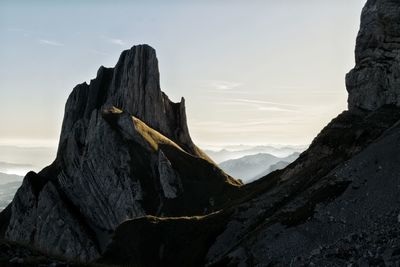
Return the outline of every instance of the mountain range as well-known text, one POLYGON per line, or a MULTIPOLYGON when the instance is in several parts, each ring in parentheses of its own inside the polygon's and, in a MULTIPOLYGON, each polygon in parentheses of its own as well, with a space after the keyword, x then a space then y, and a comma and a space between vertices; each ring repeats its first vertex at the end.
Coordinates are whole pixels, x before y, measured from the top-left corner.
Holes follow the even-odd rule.
POLYGON ((302 145, 297 146, 293 146, 273 145, 257 146, 243 145, 230 145, 225 147, 221 149, 207 149, 203 151, 212 158, 215 162, 219 164, 225 161, 233 159, 238 159, 243 157, 262 153, 263 154, 269 154, 278 157, 282 158, 287 157, 294 153, 300 153, 304 151, 307 147, 302 145))
POLYGON ((12 200, 17 190, 20 186, 22 182, 23 177, 15 175, 6 174, 0 172, 0 211, 1 211, 6 208, 6 207, 12 200))
POLYGON ((400 262, 400 181, 400 86, 400 2, 391 0, 368 0, 362 12, 360 29, 355 48, 356 65, 346 76, 346 86, 348 93, 348 108, 331 121, 315 138, 307 150, 286 167, 245 185, 221 170, 213 160, 193 143, 186 123, 185 102, 173 103, 160 89, 158 66, 155 50, 147 45, 139 45, 123 52, 114 68, 100 68, 95 79, 90 82, 76 85, 67 101, 57 155, 53 163, 38 173, 30 172, 26 175, 12 202, 0 215, 0 235, 6 239, 1 245, 0 258, 10 265, 26 263, 35 255, 47 263, 55 254, 64 256, 64 264, 79 265, 75 260, 103 265, 136 266, 390 266, 398 266, 400 262))
POLYGON ((245 183, 253 181, 265 176, 271 172, 280 169, 282 169, 297 159, 300 154, 296 152, 286 157, 281 158, 265 153, 259 153, 254 155, 250 155, 237 159, 233 159, 220 163, 219 166, 220 168, 233 177, 239 178, 245 183))
POLYGON ((30 146, 18 144, 18 145, 0 145, 0 172, 19 175, 23 176, 31 170, 39 171, 45 166, 53 161, 56 153, 56 147, 50 146, 30 146))

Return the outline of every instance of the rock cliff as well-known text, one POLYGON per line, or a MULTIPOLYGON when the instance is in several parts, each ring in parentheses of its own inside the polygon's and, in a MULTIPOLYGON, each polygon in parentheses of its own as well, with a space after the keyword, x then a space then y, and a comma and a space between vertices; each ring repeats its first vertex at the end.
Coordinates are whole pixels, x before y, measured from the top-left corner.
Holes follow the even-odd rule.
POLYGON ((347 74, 346 81, 347 89, 349 94, 348 103, 349 110, 354 110, 358 109, 367 110, 374 110, 386 104, 392 104, 400 106, 400 44, 400 6, 398 1, 388 0, 368 0, 362 12, 360 30, 357 39, 355 53, 356 65, 354 69, 347 74))
POLYGON ((45 252, 58 254, 83 260, 91 260, 99 256, 105 249, 115 228, 123 221, 147 215, 166 216, 201 215, 215 210, 235 194, 241 184, 224 173, 198 148, 193 144, 187 127, 184 100, 179 103, 172 103, 160 89, 158 65, 155 50, 148 45, 140 45, 123 52, 114 68, 100 68, 95 79, 88 84, 84 83, 75 87, 67 100, 57 156, 53 164, 37 174, 32 172, 27 174, 11 205, 3 215, 1 224, 5 237, 9 240, 31 244, 45 252))
POLYGON ((301 154, 299 158, 283 170, 274 172, 253 183, 244 186, 235 200, 227 203, 223 210, 202 217, 180 218, 168 218, 146 217, 126 221, 117 228, 113 241, 101 258, 101 262, 125 264, 130 263, 140 266, 249 266, 398 266, 400 262, 400 232, 398 227, 400 220, 400 185, 399 181, 400 121, 399 51, 400 45, 400 2, 391 0, 368 0, 362 13, 361 28, 357 39, 356 56, 356 67, 345 77, 349 94, 349 111, 345 111, 327 125, 314 140, 308 150, 301 154), (181 235, 193 241, 188 244, 180 239, 181 235), (139 236, 139 231, 148 237, 139 236))
POLYGON ((101 68, 96 79, 76 87, 67 102, 59 149, 55 162, 38 174, 31 172, 25 178, 11 205, 0 214, 0 230, 8 239, 30 243, 43 250, 88 260, 98 257, 97 263, 139 266, 397 266, 400 262, 400 184, 398 175, 400 171, 400 121, 399 86, 400 2, 392 0, 368 0, 362 13, 361 27, 357 40, 355 68, 346 76, 349 108, 328 124, 299 158, 284 169, 273 172, 257 181, 244 186, 218 169, 192 142, 187 129, 183 103, 174 104, 160 91, 154 50, 146 46, 139 46, 123 53, 115 69, 101 68))

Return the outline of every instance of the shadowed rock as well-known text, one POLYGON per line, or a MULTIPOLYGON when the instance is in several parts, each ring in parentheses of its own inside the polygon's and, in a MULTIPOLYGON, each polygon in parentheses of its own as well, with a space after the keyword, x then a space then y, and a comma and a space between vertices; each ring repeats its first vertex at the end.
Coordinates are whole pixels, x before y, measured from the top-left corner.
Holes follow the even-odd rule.
POLYGON ((90 260, 96 258, 104 251, 116 227, 125 220, 147 215, 166 216, 200 215, 215 211, 235 193, 241 184, 224 173, 198 148, 193 144, 187 127, 184 100, 179 103, 172 103, 160 88, 158 66, 155 50, 147 45, 138 45, 122 53, 115 68, 100 68, 95 79, 88 84, 84 83, 76 86, 67 101, 58 150, 55 162, 37 174, 31 172, 26 176, 11 205, 2 216, 1 228, 6 238, 10 240, 31 244, 45 252, 59 254, 69 257, 90 260))
POLYGON ((346 84, 349 95, 348 100, 348 106, 349 110, 374 110, 386 104, 392 104, 400 106, 400 34, 400 5, 398 1, 388 0, 369 0, 365 6, 362 13, 360 30, 357 39, 355 54, 356 64, 355 68, 348 73, 346 77, 346 84))
POLYGON ((124 51, 121 55, 115 68, 106 68, 102 66, 98 71, 96 78, 91 81, 89 85, 85 83, 76 86, 67 101, 59 146, 63 146, 75 123, 80 120, 90 120, 93 111, 99 109, 103 106, 114 106, 138 118, 143 121, 149 126, 172 140, 184 148, 191 154, 203 157, 208 157, 198 149, 192 142, 187 125, 184 99, 182 98, 180 103, 173 103, 164 92, 161 91, 160 86, 158 64, 155 50, 147 45, 133 46, 132 49, 124 51))
POLYGON ((347 89, 349 93, 349 110, 342 113, 325 127, 313 141, 309 148, 294 162, 283 170, 276 171, 255 182, 243 186, 239 196, 225 205, 223 210, 205 217, 165 218, 146 217, 130 220, 119 226, 111 244, 103 255, 101 262, 138 265, 165 266, 211 266, 215 267, 260 266, 398 266, 400 262, 400 196, 399 192, 400 154, 400 61, 400 2, 392 0, 369 0, 363 10, 360 32, 357 39, 356 56, 356 66, 347 76, 347 89))

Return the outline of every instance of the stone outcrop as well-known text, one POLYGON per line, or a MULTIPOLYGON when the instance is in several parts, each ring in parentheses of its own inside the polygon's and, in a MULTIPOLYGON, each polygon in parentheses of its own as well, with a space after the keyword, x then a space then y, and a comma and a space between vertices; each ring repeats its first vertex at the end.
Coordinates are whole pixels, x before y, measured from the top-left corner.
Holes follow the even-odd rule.
POLYGON ((159 89, 158 71, 154 65, 155 59, 150 48, 145 46, 135 47, 123 54, 115 69, 100 68, 97 78, 88 85, 79 85, 69 97, 57 158, 53 164, 38 174, 29 173, 10 206, 0 216, 0 230, 11 240, 24 241, 49 252, 54 252, 87 260, 100 256, 99 263, 141 266, 396 266, 400 265, 400 219, 399 176, 400 121, 399 86, 400 2, 392 0, 369 0, 363 10, 360 32, 357 39, 356 66, 347 76, 346 81, 349 94, 349 109, 330 122, 314 140, 307 151, 285 169, 276 171, 254 182, 244 186, 221 171, 193 144, 187 130, 183 105, 171 103, 159 89), (150 107, 152 103, 157 103, 157 107, 150 107))
MULTIPOLYGON (((315 266, 338 266, 333 263, 341 262, 340 266, 361 261, 369 249, 374 246, 374 253, 380 241, 392 239, 394 248, 387 244, 380 244, 383 252, 400 248, 400 236, 390 236, 391 231, 399 232, 396 218, 400 201, 396 176, 400 169, 398 165, 400 108, 385 107, 366 115, 347 111, 341 114, 322 130, 308 149, 293 163, 283 170, 279 170, 243 187, 240 196, 227 204, 223 210, 205 217, 177 218, 160 218, 148 217, 126 221, 118 227, 113 241, 102 257, 102 262, 107 263, 159 266, 288 266, 309 266, 312 254, 319 250, 328 256, 315 266), (388 214, 391 221, 386 222, 386 231, 374 245, 365 238, 361 240, 359 249, 348 253, 356 257, 353 262, 348 259, 341 259, 341 254, 348 247, 335 244, 353 235, 375 236, 378 227, 376 224, 388 214), (193 241, 187 245, 180 237, 193 241), (161 255, 160 248, 165 252, 161 255)), ((390 255, 387 262, 395 257, 390 255)))
POLYGON ((355 52, 356 64, 355 68, 348 73, 346 79, 346 84, 349 95, 348 100, 348 106, 349 110, 356 110, 358 109, 372 111, 386 104, 400 105, 400 6, 398 1, 390 0, 369 0, 362 11, 360 30, 357 39, 355 52))
POLYGON ((11 206, 1 218, 5 218, 0 224, 8 240, 31 244, 45 252, 58 254, 83 260, 93 260, 104 251, 115 229, 122 221, 147 215, 166 216, 201 215, 217 209, 240 187, 240 183, 228 176, 215 165, 192 141, 187 127, 184 100, 179 103, 172 103, 160 89, 158 65, 155 50, 148 45, 140 45, 123 52, 114 68, 100 68, 95 79, 88 84, 84 83, 76 86, 67 101, 58 150, 54 163, 37 174, 32 172, 25 177, 23 184, 16 194, 11 206))
POLYGON ((127 50, 122 53, 115 68, 106 68, 102 66, 98 71, 97 76, 89 85, 85 83, 76 86, 67 101, 59 146, 60 146, 59 152, 63 152, 62 148, 65 144, 66 139, 73 131, 73 126, 80 120, 87 121, 91 119, 92 112, 97 110, 103 106, 114 106, 138 118, 143 121, 150 127, 164 135, 178 144, 191 154, 206 157, 193 143, 190 137, 186 121, 185 102, 183 98, 180 103, 175 103, 171 102, 166 94, 160 90, 160 85, 158 63, 155 50, 147 45, 140 45, 127 50))
POLYGON ((298 159, 283 170, 279 170, 243 187, 240 196, 226 204, 223 210, 203 217, 177 218, 163 218, 147 217, 126 221, 117 228, 113 241, 100 260, 107 263, 160 266, 208 266, 212 267, 241 266, 398 266, 400 262, 400 199, 399 195, 400 103, 400 52, 400 2, 392 0, 369 0, 363 9, 360 33, 357 38, 356 57, 356 66, 347 76, 346 80, 349 93, 349 109, 330 122, 313 141, 309 148, 298 159), (181 240, 181 235, 192 241, 188 244, 181 240), (144 239, 140 233, 148 233, 144 239))

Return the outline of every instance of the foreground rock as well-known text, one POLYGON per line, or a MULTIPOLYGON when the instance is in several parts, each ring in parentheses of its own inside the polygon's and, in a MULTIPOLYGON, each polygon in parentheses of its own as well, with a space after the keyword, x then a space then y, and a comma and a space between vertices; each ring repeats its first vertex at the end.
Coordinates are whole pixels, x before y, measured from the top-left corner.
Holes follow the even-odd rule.
POLYGON ((0 240, 0 266, 5 267, 18 267, 22 266, 27 267, 92 267, 102 267, 102 265, 96 264, 88 264, 77 261, 69 260, 60 256, 50 256, 47 254, 37 250, 35 248, 25 245, 10 241, 0 240))
POLYGON ((3 234, 9 240, 30 244, 44 252, 60 254, 66 257, 79 258, 86 261, 97 258, 105 249, 115 228, 123 221, 147 215, 164 216, 200 215, 214 211, 231 198, 239 188, 240 183, 225 174, 198 148, 192 142, 187 127, 184 100, 179 103, 172 103, 160 89, 158 66, 155 50, 145 44, 123 52, 115 68, 100 68, 96 77, 89 85, 85 83, 76 86, 67 101, 57 157, 53 164, 37 174, 33 172, 27 174, 11 205, 1 216, 0 223, 3 234))
POLYGON ((181 106, 168 102, 163 94, 158 94, 152 78, 157 77, 155 68, 147 65, 154 61, 150 47, 135 48, 121 56, 121 61, 132 64, 118 63, 115 70, 101 69, 97 78, 88 85, 79 85, 68 100, 57 160, 39 174, 29 173, 10 206, 0 214, 0 230, 10 239, 28 242, 46 251, 56 251, 64 255, 90 259, 102 254, 97 263, 142 266, 396 266, 400 263, 400 180, 400 108, 397 100, 400 90, 397 84, 398 77, 397 36, 400 31, 398 18, 400 2, 385 0, 369 0, 364 8, 356 52, 357 65, 347 76, 349 110, 342 113, 324 128, 311 145, 298 159, 283 170, 276 171, 253 183, 243 186, 222 172, 190 141, 181 106), (135 90, 148 87, 152 95, 144 97, 144 90, 135 90), (130 87, 135 93, 118 92, 130 87), (148 107, 153 103, 149 98, 162 107, 148 107), (135 102, 142 98, 144 108, 135 102))
MULTIPOLYGON (((317 137, 306 152, 284 170, 275 172, 243 188, 243 194, 222 211, 199 218, 154 218, 150 217, 127 221, 118 228, 113 242, 102 258, 105 263, 116 262, 122 264, 129 262, 140 265, 146 263, 156 266, 263 266, 278 264, 287 266, 298 257, 304 261, 323 247, 335 247, 336 242, 354 233, 363 232, 368 235, 375 231, 375 223, 383 214, 394 212, 395 207, 400 200, 398 196, 399 185, 396 176, 400 169, 397 164, 400 159, 396 153, 399 149, 400 128, 397 123, 400 119, 400 108, 384 107, 368 115, 345 112, 332 121, 317 137), (176 238, 177 236, 192 240, 189 244, 176 238), (161 247, 165 254, 158 253, 161 247), (376 175, 382 169, 381 176, 376 175), (125 255, 142 255, 129 257, 125 255), (391 173, 391 178, 385 176, 391 173)), ((396 228, 398 223, 392 220, 391 227, 396 228)))
POLYGON ((400 145, 399 70, 400 2, 387 0, 368 0, 363 12, 360 32, 357 41, 356 56, 357 66, 347 75, 347 88, 349 92, 349 110, 342 113, 323 129, 310 146, 297 160, 282 171, 278 171, 242 188, 242 194, 220 211, 203 217, 181 218, 160 218, 148 217, 127 221, 118 228, 112 243, 103 255, 101 262, 133 263, 139 266, 147 264, 157 266, 398 266, 400 262, 400 234, 399 230, 400 184, 398 175, 400 171, 400 145), (184 236, 192 242, 181 241, 177 236, 184 236))
POLYGON ((363 9, 360 30, 358 35, 355 53, 356 57, 356 67, 346 76, 346 83, 349 94, 348 104, 350 110, 362 109, 363 110, 374 110, 385 104, 392 104, 400 106, 400 59, 399 55, 400 43, 400 6, 398 1, 386 0, 369 0, 363 9))

